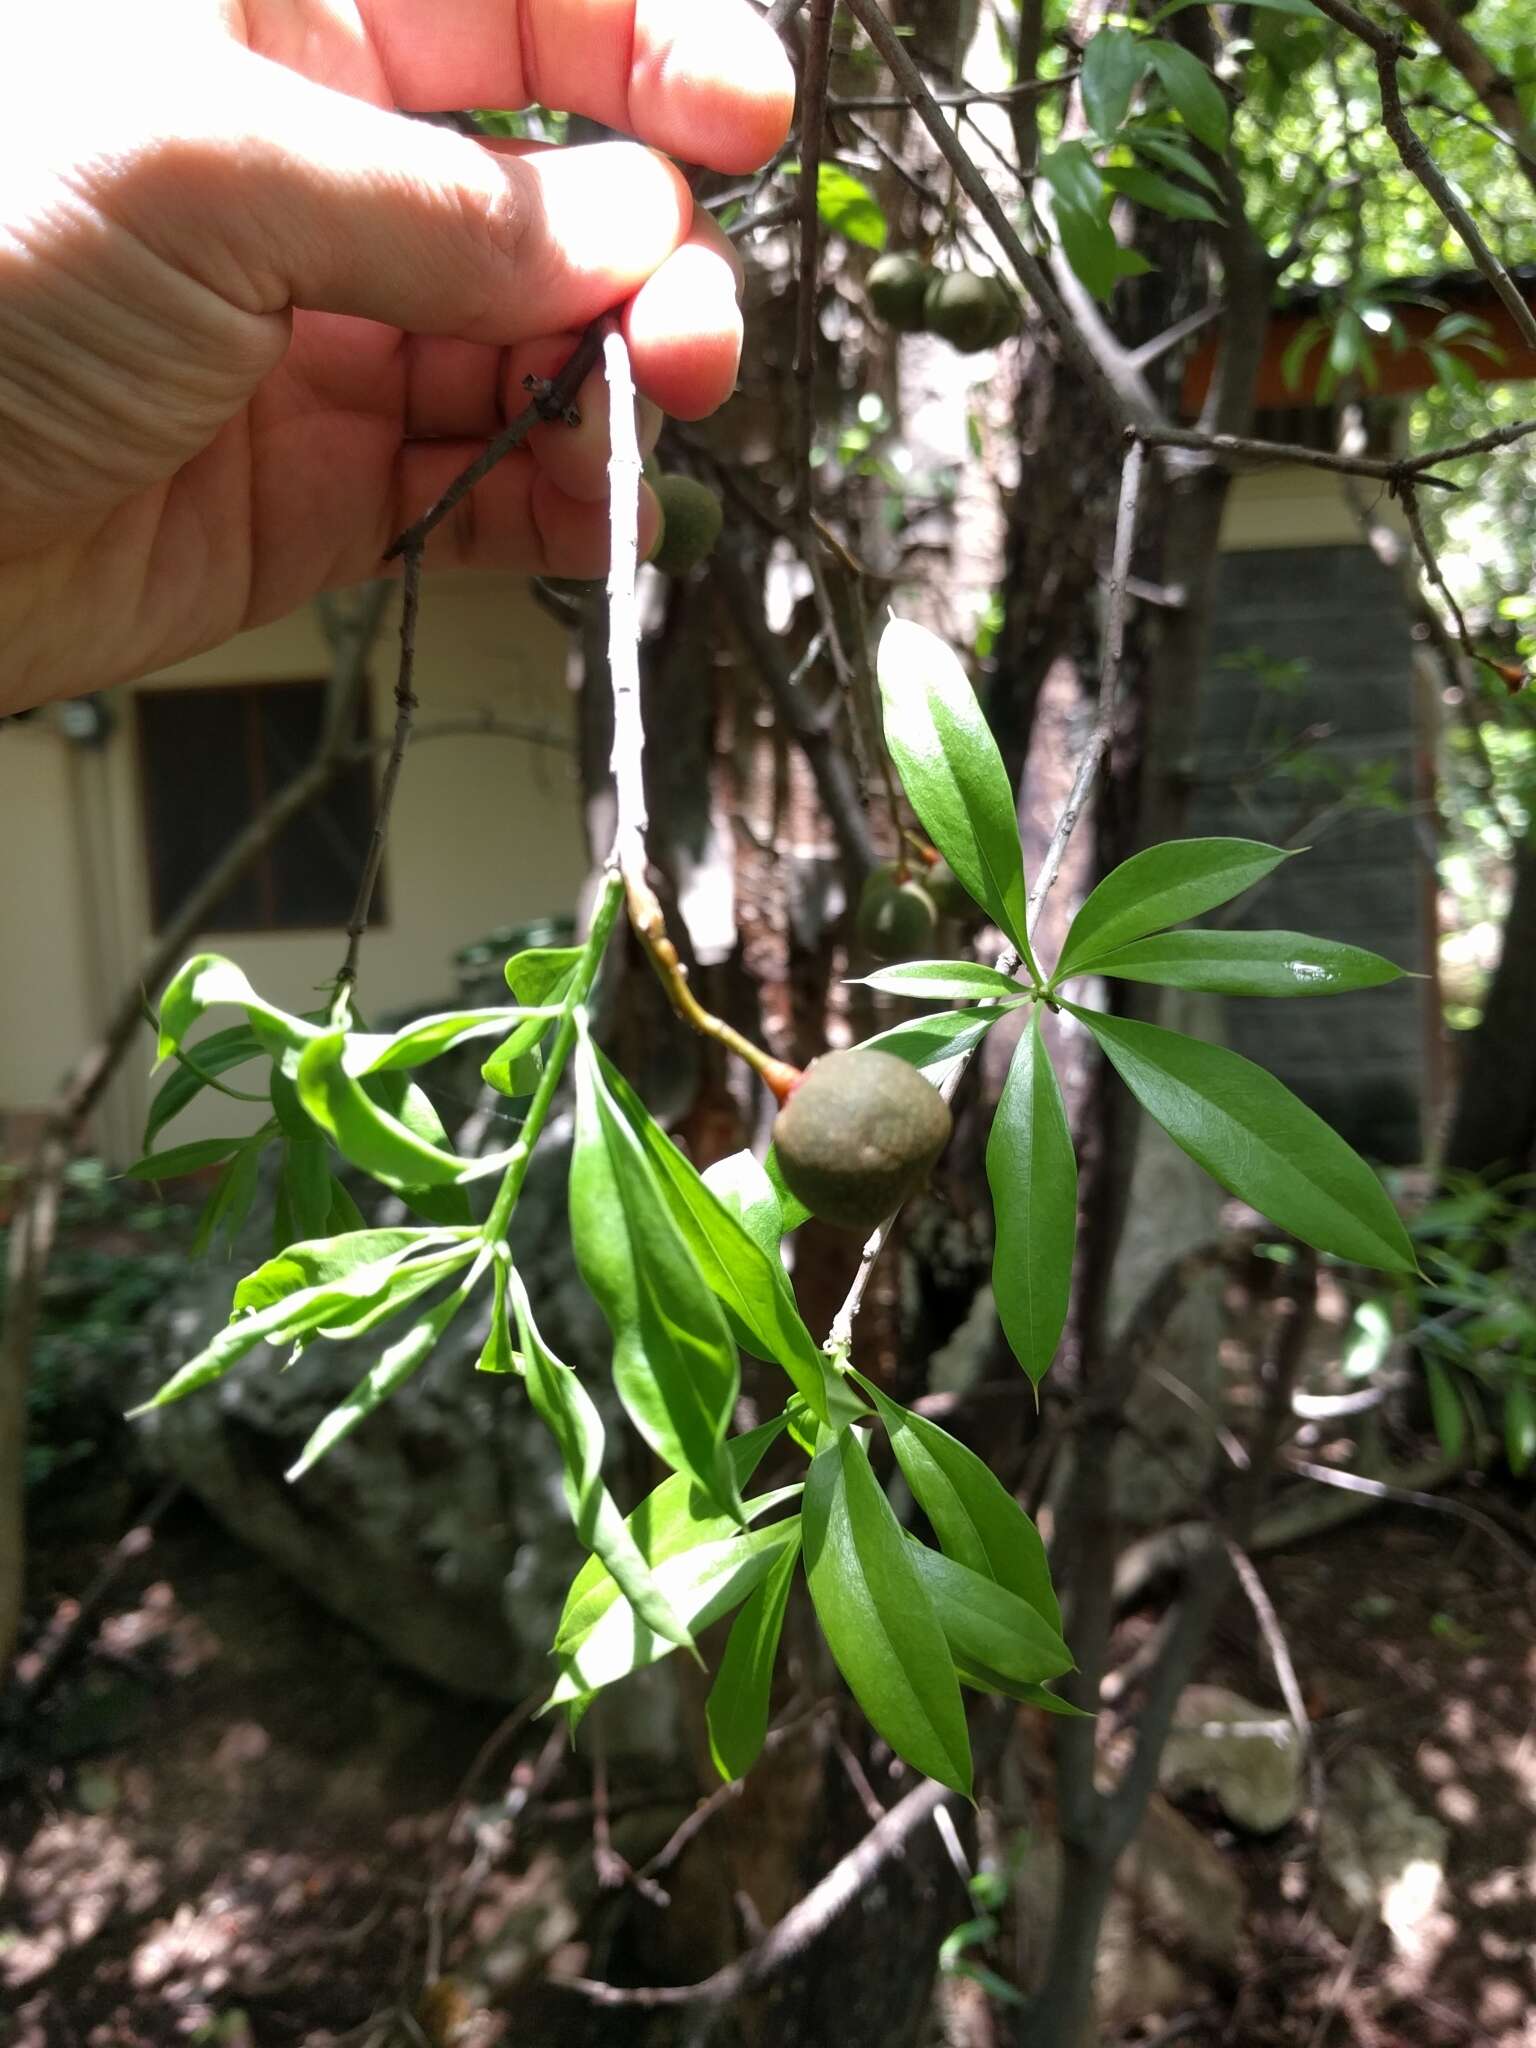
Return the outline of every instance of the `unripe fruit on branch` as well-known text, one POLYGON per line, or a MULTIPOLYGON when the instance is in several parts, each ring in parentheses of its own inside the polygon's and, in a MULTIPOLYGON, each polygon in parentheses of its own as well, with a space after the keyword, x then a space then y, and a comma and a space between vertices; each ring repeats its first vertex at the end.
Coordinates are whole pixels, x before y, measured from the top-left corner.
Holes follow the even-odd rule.
POLYGON ((871 267, 866 278, 866 293, 873 312, 887 325, 899 332, 910 333, 921 331, 926 323, 925 306, 928 292, 938 276, 932 266, 909 254, 882 255, 871 267))
POLYGON ((721 500, 707 485, 683 474, 664 474, 654 486, 664 519, 661 540, 650 561, 663 575, 682 576, 708 558, 719 538, 724 521, 721 500))
POLYGON ((785 1186, 816 1216, 841 1228, 870 1232, 922 1187, 951 1135, 951 1113, 937 1090, 907 1063, 877 1050, 856 1048, 827 1055, 813 1062, 775 1121, 773 1138, 785 1186))
POLYGON ((856 917, 856 933, 861 944, 879 961, 892 962, 920 958, 931 950, 937 927, 937 909, 926 885, 899 862, 890 862, 874 870, 864 883, 856 917))
POLYGON ((1021 314, 1016 296, 1000 278, 959 272, 937 277, 929 289, 925 303, 926 327, 963 353, 972 353, 998 344, 1016 330, 1021 314))
POLYGON ((947 862, 941 858, 925 869, 920 877, 922 886, 932 899, 941 916, 959 919, 978 918, 982 914, 947 862))

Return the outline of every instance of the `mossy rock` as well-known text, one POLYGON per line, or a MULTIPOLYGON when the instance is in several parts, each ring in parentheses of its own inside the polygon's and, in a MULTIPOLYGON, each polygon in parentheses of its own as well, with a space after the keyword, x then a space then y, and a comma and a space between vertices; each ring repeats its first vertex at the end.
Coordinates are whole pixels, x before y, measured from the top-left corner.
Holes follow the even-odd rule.
POLYGON ((921 1189, 951 1136, 951 1113, 936 1089, 907 1063, 879 1050, 857 1048, 829 1054, 813 1062, 775 1121, 773 1136, 780 1170, 788 1189, 817 1217, 847 1230, 869 1232, 921 1189))
POLYGON ((706 560, 717 544, 723 525, 723 509, 717 493, 701 482, 683 474, 667 473, 654 486, 663 513, 662 539, 650 560, 661 573, 674 577, 684 575, 706 560))
POLYGON ((896 253, 879 257, 867 274, 865 288, 871 309, 884 324, 899 332, 910 333, 922 331, 926 324, 926 299, 937 275, 932 266, 909 254, 896 253))

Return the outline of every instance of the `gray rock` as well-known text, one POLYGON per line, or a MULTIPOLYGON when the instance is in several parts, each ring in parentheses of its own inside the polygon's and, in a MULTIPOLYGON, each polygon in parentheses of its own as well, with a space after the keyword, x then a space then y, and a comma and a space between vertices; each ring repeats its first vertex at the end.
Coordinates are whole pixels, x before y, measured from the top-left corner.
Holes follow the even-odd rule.
POLYGON ((1432 1949, 1447 1920, 1440 1907, 1449 1830, 1437 1819, 1420 1811, 1403 1791, 1385 1758, 1364 1746, 1351 1752, 1330 1774, 1319 1835, 1319 1856, 1324 1877, 1323 1900, 1329 1919, 1342 1936, 1353 1937, 1363 1917, 1383 1924, 1399 1952, 1412 1958, 1432 1949))
POLYGON ((1304 1781, 1304 1747, 1299 1733, 1288 1716, 1255 1704, 1220 1686, 1189 1686, 1181 1696, 1159 1771, 1159 1783, 1172 1799, 1198 1792, 1210 1796, 1235 1825, 1256 1834, 1271 1834, 1292 1821, 1301 1805, 1304 1781))
MULTIPOLYGON (((474 1371, 492 1311, 489 1285, 464 1307, 426 1366, 295 1485, 282 1476, 312 1429, 378 1360, 382 1333, 350 1343, 316 1342, 285 1372, 279 1354, 262 1346, 215 1385, 147 1417, 139 1426, 150 1460, 182 1480, 233 1533, 407 1665, 462 1694, 521 1700, 548 1680, 547 1649, 568 1582, 582 1559, 562 1494, 557 1454, 517 1380, 474 1371)), ((536 1159, 520 1203, 513 1242, 545 1336, 557 1354, 578 1367, 621 1442, 608 1376, 609 1340, 597 1310, 574 1270, 564 1221, 568 1130, 556 1125, 536 1159)), ((152 1363, 133 1393, 143 1399, 225 1322, 235 1280, 270 1254, 270 1221, 261 1217, 247 1230, 233 1260, 194 1267, 159 1315, 152 1363)))

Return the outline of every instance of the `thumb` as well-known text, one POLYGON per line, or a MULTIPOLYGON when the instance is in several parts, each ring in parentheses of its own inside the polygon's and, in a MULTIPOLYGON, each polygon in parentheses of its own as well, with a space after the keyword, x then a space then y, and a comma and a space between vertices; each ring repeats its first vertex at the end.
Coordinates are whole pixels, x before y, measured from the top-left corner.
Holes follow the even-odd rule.
POLYGON ((495 148, 339 94, 241 49, 223 56, 196 132, 154 136, 112 171, 111 215, 163 259, 245 312, 270 315, 291 306, 364 317, 413 331, 502 344, 579 327, 636 291, 688 235, 694 210, 684 179, 666 159, 639 145, 623 142, 531 152, 495 148))

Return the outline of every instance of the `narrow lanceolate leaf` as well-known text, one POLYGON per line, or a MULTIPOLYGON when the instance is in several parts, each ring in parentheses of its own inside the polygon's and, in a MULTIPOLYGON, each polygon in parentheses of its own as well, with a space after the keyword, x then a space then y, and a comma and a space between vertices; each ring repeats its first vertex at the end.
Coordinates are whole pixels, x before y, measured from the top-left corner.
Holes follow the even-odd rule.
POLYGON ((424 1017, 392 1034, 351 1033, 343 1058, 344 1070, 355 1076, 373 1072, 410 1069, 427 1063, 477 1039, 506 1034, 516 1025, 530 1020, 518 1009, 504 1007, 438 1014, 424 1017))
POLYGON ((1068 1308, 1076 1232, 1077 1165, 1061 1093, 1035 1016, 1021 1034, 993 1120, 986 1151, 986 1169, 995 1212, 993 1288, 1000 1321, 1011 1348, 1036 1386, 1056 1354, 1068 1308))
POLYGON ((1435 1358, 1427 1355, 1423 1360, 1431 1409, 1431 1416, 1437 1439, 1448 1459, 1459 1459, 1465 1447, 1467 1428, 1466 1411, 1452 1373, 1435 1358))
POLYGON ((1536 1388, 1529 1377, 1517 1367, 1505 1391, 1503 1413, 1504 1436, 1507 1459, 1511 1470, 1517 1477, 1524 1476, 1536 1458, 1536 1388))
POLYGON ((122 1177, 159 1182, 201 1172, 232 1157, 248 1141, 244 1135, 196 1141, 157 1153, 149 1154, 122 1170, 122 1177))
POLYGON ((405 1334, 388 1347, 344 1402, 331 1411, 312 1433, 296 1461, 285 1476, 291 1483, 298 1480, 396 1391, 427 1362, 470 1292, 475 1277, 473 1273, 443 1301, 426 1312, 405 1334))
POLYGON ((802 1517, 807 1579, 820 1624, 838 1668, 871 1724, 906 1762, 968 1798, 973 1774, 965 1715, 948 1645, 908 1543, 873 1472, 856 1430, 845 1429, 823 1438, 807 1480, 802 1517))
POLYGON ((490 1324, 476 1366, 477 1371, 498 1375, 510 1375, 523 1371, 524 1361, 512 1343, 507 1279, 508 1267, 505 1258, 497 1257, 493 1273, 493 1300, 490 1324))
POLYGON ((1135 89, 1149 66, 1143 39, 1125 28, 1102 29, 1089 40, 1083 54, 1080 87, 1085 112, 1095 133, 1105 142, 1113 138, 1126 118, 1135 89))
POLYGON ((1285 931, 1192 930, 1160 933, 1096 957, 1091 970, 1097 975, 1230 996, 1279 997, 1325 996, 1379 986, 1401 978, 1403 971, 1386 958, 1365 949, 1285 931))
MULTIPOLYGON (((721 1513, 685 1475, 672 1474, 647 1496, 626 1520, 626 1529, 647 1564, 654 1568, 686 1550, 731 1538, 738 1526, 734 1518, 721 1513)), ((572 1582, 555 1632, 554 1647, 559 1653, 571 1649, 585 1636, 619 1596, 621 1590, 599 1556, 589 1557, 572 1582)), ((782 1416, 730 1440, 727 1447, 738 1489, 745 1489, 766 1452, 784 1428, 782 1416)), ((748 1520, 759 1518, 799 1491, 789 1487, 745 1502, 748 1520)))
POLYGON ((932 1421, 897 1405, 862 1375, 854 1375, 874 1402, 902 1472, 945 1554, 1000 1584, 1036 1610, 1059 1633, 1061 1618, 1044 1545, 1034 1524, 982 1459, 932 1421))
POLYGON ((820 1420, 828 1419, 828 1362, 799 1314, 790 1282, 776 1249, 771 1257, 659 1126, 615 1068, 599 1053, 600 1072, 610 1097, 648 1158, 673 1225, 717 1301, 722 1305, 742 1346, 756 1356, 779 1363, 820 1420))
POLYGON ((1036 1609, 989 1577, 910 1539, 907 1547, 955 1660, 986 1669, 1012 1684, 1037 1684, 1073 1669, 1072 1655, 1059 1633, 1036 1609))
POLYGON ((298 1048, 317 1035, 316 1027, 271 1005, 258 995, 242 970, 231 961, 216 954, 200 954, 188 961, 178 972, 162 995, 159 1016, 158 1058, 163 1061, 180 1048, 188 1030, 207 1009, 223 1003, 245 1009, 252 1032, 267 1052, 298 1048))
POLYGON ((262 1314, 272 1305, 292 1296, 328 1288, 338 1303, 361 1299, 377 1290, 378 1285, 405 1260, 416 1255, 429 1255, 465 1242, 461 1232, 401 1227, 372 1229, 290 1245, 240 1281, 232 1300, 233 1315, 262 1314))
POLYGON ((516 1317, 529 1397, 561 1450, 565 1496, 580 1538, 602 1563, 645 1627, 672 1644, 692 1650, 692 1636, 661 1590, 601 1477, 605 1435, 600 1416, 574 1371, 553 1355, 538 1330, 522 1280, 498 1263, 498 1272, 507 1274, 502 1284, 516 1317))
POLYGON ((936 1072, 955 1059, 972 1054, 1006 1012, 1001 1008, 990 1011, 953 1011, 937 1013, 901 1024, 862 1042, 864 1049, 884 1051, 907 1062, 937 1081, 940 1077, 936 1072))
POLYGON ((706 1717, 712 1758, 722 1778, 729 1781, 745 1776, 761 1752, 767 1729, 772 1681, 785 1612, 799 1554, 798 1541, 782 1550, 766 1577, 744 1604, 732 1626, 717 1675, 706 1702, 706 1717))
POLYGON ((290 1228, 282 1238, 283 1245, 295 1239, 310 1240, 324 1236, 333 1202, 327 1145, 322 1138, 314 1134, 306 1137, 285 1139, 279 1192, 290 1228))
POLYGON ((308 1043, 298 1063, 296 1083, 299 1098, 311 1118, 332 1138, 344 1157, 396 1190, 452 1185, 475 1165, 418 1137, 404 1122, 381 1107, 343 1067, 346 1033, 332 1030, 308 1043))
MULTIPOLYGON (((237 1025, 202 1039, 193 1047, 178 1047, 175 1055, 180 1063, 158 1088, 149 1110, 144 1136, 145 1145, 151 1145, 161 1129, 191 1103, 200 1092, 222 1073, 246 1064, 263 1054, 262 1044, 248 1025, 237 1025)), ((238 1091, 244 1098, 250 1091, 238 1091)))
POLYGON ((1033 976, 1034 964, 1026 930, 1027 900, 1013 792, 995 742, 958 658, 942 639, 910 621, 892 620, 881 638, 877 667, 884 708, 885 737, 908 796, 931 839, 966 890, 1012 940, 1033 976))
POLYGON ((1334 1256, 1387 1271, 1414 1273, 1416 1260, 1403 1223, 1374 1174, 1336 1132, 1264 1069, 1228 1050, 1159 1027, 1092 1013, 1070 1004, 1064 1006, 1087 1027, 1146 1112, 1225 1189, 1307 1243, 1334 1256))
POLYGON ((702 1175, 703 1181, 734 1216, 767 1257, 782 1264, 781 1241, 785 1231, 779 1198, 764 1167, 749 1150, 743 1149, 714 1163, 702 1175))
MULTIPOLYGON (((725 1540, 696 1547, 671 1558, 655 1568, 655 1582, 683 1623, 694 1635, 736 1609, 766 1577, 784 1550, 799 1539, 797 1518, 740 1532, 725 1540)), ((545 1709, 578 1701, 669 1654, 675 1645, 645 1626, 626 1599, 619 1599, 571 1651, 557 1654, 561 1673, 545 1709)))
POLYGON ((672 1217, 650 1159, 610 1093, 589 1038, 582 1033, 576 1057, 576 1129, 569 1187, 570 1232, 578 1265, 609 1326, 614 1341, 613 1372, 619 1396, 640 1434, 671 1468, 687 1473, 725 1512, 740 1516, 740 1501, 723 1443, 739 1387, 739 1359, 725 1317, 672 1217))
POLYGON ((200 1213, 191 1248, 194 1258, 222 1237, 230 1252, 253 1206, 258 1188, 262 1155, 267 1145, 276 1134, 276 1125, 269 1123, 251 1137, 232 1157, 217 1186, 200 1213))
POLYGON ((1028 990, 1013 977, 981 964, 962 961, 921 961, 886 967, 851 984, 871 987, 884 992, 927 1000, 957 1001, 976 1000, 1016 1002, 1025 999, 1028 990))
MULTIPOLYGON (((398 1122, 419 1142, 451 1157, 454 1149, 444 1125, 426 1090, 403 1071, 387 1070, 363 1076, 359 1084, 368 1100, 398 1122)), ((458 1184, 434 1185, 419 1184, 401 1189, 402 1197, 410 1208, 426 1222, 442 1225, 467 1225, 473 1220, 467 1186, 458 1184)), ((477 1176, 487 1168, 486 1159, 465 1162, 465 1179, 477 1176)))
POLYGON ((1289 856, 1280 848, 1241 839, 1210 838, 1171 841, 1135 855, 1104 878, 1081 906, 1067 935, 1051 985, 1096 965, 1099 958, 1151 933, 1195 917, 1249 890, 1289 856))
POLYGON ((1193 135, 1219 156, 1225 149, 1228 131, 1228 105, 1212 72, 1198 57, 1180 45, 1150 37, 1144 43, 1147 61, 1161 82, 1169 99, 1193 135))

